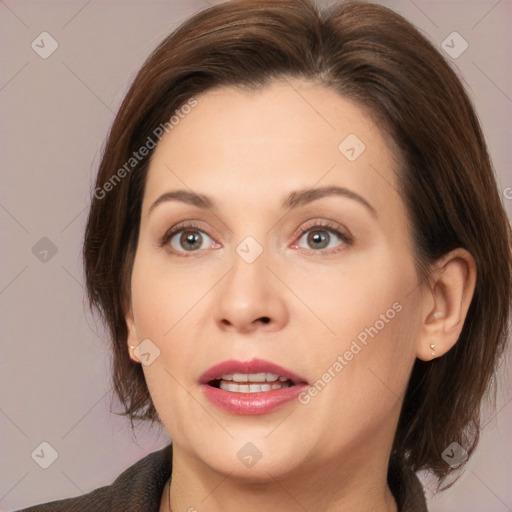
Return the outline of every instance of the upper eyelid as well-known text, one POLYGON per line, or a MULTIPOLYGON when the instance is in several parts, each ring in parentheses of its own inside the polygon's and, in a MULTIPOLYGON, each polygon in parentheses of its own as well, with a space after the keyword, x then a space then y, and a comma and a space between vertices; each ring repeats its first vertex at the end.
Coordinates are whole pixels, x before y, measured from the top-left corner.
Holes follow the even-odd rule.
MULTIPOLYGON (((316 221, 312 221, 311 220, 312 224, 306 227, 301 227, 297 229, 295 235, 304 233, 315 228, 321 228, 325 229, 329 231, 339 231, 343 234, 347 230, 341 226, 338 226, 337 223, 333 223, 324 221, 316 221)), ((185 221, 185 224, 179 223, 176 226, 169 229, 165 232, 164 236, 169 233, 173 233, 172 237, 174 236, 182 231, 187 230, 194 230, 199 231, 207 235, 213 239, 211 235, 207 231, 207 230, 197 225, 194 221, 190 221, 190 224, 186 223, 188 221, 185 221)))
MULTIPOLYGON (((299 228, 299 237, 295 243, 297 243, 304 235, 310 231, 318 230, 319 231, 324 230, 334 234, 340 239, 342 243, 352 245, 354 242, 354 238, 350 231, 345 228, 341 226, 326 224, 313 223, 310 227, 299 228)), ((322 252, 320 251, 314 251, 317 252, 322 252)))
POLYGON ((308 231, 312 230, 316 228, 324 229, 331 232, 336 231, 340 232, 341 234, 345 234, 346 230, 348 232, 348 230, 341 225, 337 223, 329 221, 324 221, 326 220, 321 221, 315 220, 317 221, 312 221, 311 225, 301 226, 297 231, 301 234, 308 231))
MULTIPOLYGON (((307 222, 308 225, 302 226, 295 231, 294 236, 295 238, 293 243, 297 243, 304 234, 316 228, 320 228, 333 233, 340 238, 343 243, 353 239, 351 234, 347 229, 335 222, 324 220, 314 219, 307 222)), ((162 238, 163 239, 167 238, 165 244, 169 244, 171 240, 179 234, 187 230, 194 231, 198 231, 209 237, 215 244, 219 244, 216 239, 209 234, 206 229, 204 229, 197 225, 198 223, 194 221, 184 221, 183 223, 179 223, 174 227, 169 229, 162 238)), ((198 251, 190 251, 193 252, 200 252, 198 251)))
POLYGON ((194 221, 190 221, 190 224, 185 221, 184 223, 179 223, 175 226, 165 231, 164 235, 161 237, 161 240, 167 239, 167 243, 173 238, 184 231, 188 230, 193 231, 198 231, 206 235, 216 243, 218 243, 215 238, 210 235, 207 230, 202 228, 194 221))

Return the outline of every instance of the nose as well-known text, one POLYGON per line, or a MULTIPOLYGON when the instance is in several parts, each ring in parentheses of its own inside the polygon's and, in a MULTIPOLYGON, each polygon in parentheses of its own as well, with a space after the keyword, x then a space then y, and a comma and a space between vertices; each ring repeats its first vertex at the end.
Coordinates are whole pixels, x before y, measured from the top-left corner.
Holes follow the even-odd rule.
POLYGON ((283 284, 275 277, 275 268, 272 272, 267 266, 268 262, 264 252, 254 261, 250 264, 236 254, 234 256, 233 267, 223 281, 218 290, 219 298, 215 313, 215 321, 221 330, 242 333, 249 333, 258 329, 268 332, 274 332, 284 327, 289 319, 289 311, 286 304, 284 295, 285 291, 283 284))

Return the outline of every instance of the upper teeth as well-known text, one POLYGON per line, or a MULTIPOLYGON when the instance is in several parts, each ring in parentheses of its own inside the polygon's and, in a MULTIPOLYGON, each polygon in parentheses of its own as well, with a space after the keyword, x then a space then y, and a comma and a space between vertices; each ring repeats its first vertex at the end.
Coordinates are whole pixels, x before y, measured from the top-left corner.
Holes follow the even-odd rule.
POLYGON ((221 376, 220 379, 222 380, 238 382, 274 382, 278 380, 283 382, 289 379, 286 377, 280 376, 276 374, 268 373, 253 373, 249 374, 236 373, 232 374, 226 374, 221 376))

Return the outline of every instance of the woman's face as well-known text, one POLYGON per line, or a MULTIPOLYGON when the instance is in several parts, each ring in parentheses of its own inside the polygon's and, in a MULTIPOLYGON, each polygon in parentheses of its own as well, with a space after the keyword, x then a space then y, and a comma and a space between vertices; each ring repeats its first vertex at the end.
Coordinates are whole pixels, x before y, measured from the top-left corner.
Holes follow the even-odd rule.
POLYGON ((128 345, 144 344, 133 355, 141 358, 149 390, 160 418, 181 455, 219 472, 254 479, 284 478, 305 471, 327 471, 344 461, 349 469, 366 465, 386 467, 401 404, 415 356, 420 324, 421 296, 405 206, 398 193, 392 150, 380 130, 362 110, 332 90, 306 82, 284 80, 254 91, 220 87, 197 97, 197 102, 159 142, 150 164, 143 200, 140 233, 131 282, 132 310, 127 319, 132 332, 128 345), (197 196, 208 196, 208 205, 197 196))

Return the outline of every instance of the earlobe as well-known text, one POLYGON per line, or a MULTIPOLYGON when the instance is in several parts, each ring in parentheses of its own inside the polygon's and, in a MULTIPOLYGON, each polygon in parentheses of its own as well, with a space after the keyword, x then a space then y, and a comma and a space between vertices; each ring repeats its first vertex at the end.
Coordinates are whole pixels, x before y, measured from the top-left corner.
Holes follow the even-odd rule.
POLYGON ((460 336, 475 289, 477 271, 475 261, 469 252, 459 247, 441 258, 431 275, 429 296, 425 300, 424 306, 423 321, 417 347, 417 357, 422 360, 429 361, 443 355, 453 347, 460 336))
POLYGON ((140 361, 136 355, 136 352, 135 352, 138 347, 139 346, 129 345, 129 351, 130 357, 134 362, 139 363, 140 361))

